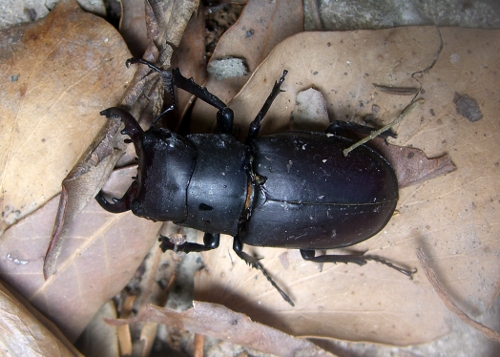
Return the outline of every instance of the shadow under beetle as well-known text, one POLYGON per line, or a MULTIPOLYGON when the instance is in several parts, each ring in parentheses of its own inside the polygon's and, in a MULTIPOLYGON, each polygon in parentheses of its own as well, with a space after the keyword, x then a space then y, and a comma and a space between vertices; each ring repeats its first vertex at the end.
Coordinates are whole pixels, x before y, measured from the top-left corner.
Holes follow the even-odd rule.
POLYGON ((315 255, 315 250, 347 247, 368 239, 380 231, 393 215, 398 198, 398 182, 394 171, 386 159, 374 150, 364 145, 358 148, 345 157, 341 151, 355 143, 344 135, 351 123, 334 122, 323 132, 293 131, 258 137, 262 119, 279 93, 287 72, 283 72, 257 116, 250 125, 245 145, 231 135, 234 113, 221 100, 193 81, 182 76, 179 70, 164 71, 141 59, 129 59, 126 64, 141 63, 160 73, 172 94, 174 86, 183 89, 218 109, 216 134, 194 134, 183 137, 153 124, 145 133, 131 114, 121 108, 110 108, 100 113, 108 117, 118 117, 126 125, 122 133, 129 136, 139 158, 138 175, 124 196, 109 203, 102 191, 95 197, 103 208, 114 213, 130 210, 138 216, 157 221, 169 221, 205 232, 202 244, 187 242, 176 246, 165 237, 160 237, 162 250, 193 252, 207 251, 219 247, 220 233, 234 236, 233 247, 236 254, 251 266, 260 270, 288 303, 294 303, 272 279, 257 259, 243 251, 243 244, 300 249, 303 259, 315 262, 352 263, 363 265, 369 260, 379 261, 411 277, 414 272, 400 268, 375 256, 363 255, 315 255))

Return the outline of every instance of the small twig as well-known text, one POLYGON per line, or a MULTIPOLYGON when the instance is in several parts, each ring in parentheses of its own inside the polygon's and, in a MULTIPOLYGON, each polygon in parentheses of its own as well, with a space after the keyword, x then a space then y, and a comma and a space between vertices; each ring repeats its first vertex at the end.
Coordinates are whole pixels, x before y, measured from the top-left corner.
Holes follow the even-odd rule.
POLYGON ((436 52, 433 60, 431 64, 423 70, 417 71, 411 74, 411 77, 419 83, 419 88, 401 87, 393 87, 380 85, 373 83, 376 88, 384 92, 401 95, 414 95, 411 101, 404 109, 397 119, 378 130, 373 132, 368 136, 362 139, 343 151, 345 157, 353 150, 372 139, 373 139, 382 133, 390 129, 397 124, 419 104, 424 103, 423 99, 415 99, 420 95, 423 86, 422 82, 415 77, 416 74, 429 72, 433 68, 437 61, 444 46, 442 35, 438 27, 436 26, 440 41, 440 44, 436 52))
POLYGON ((424 99, 421 98, 417 100, 413 100, 409 105, 408 104, 399 116, 395 120, 378 130, 374 131, 368 136, 360 140, 354 144, 343 151, 344 156, 346 156, 353 150, 379 135, 384 132, 390 129, 397 124, 402 121, 404 117, 408 115, 411 111, 424 102, 424 99))
POLYGON ((417 256, 428 279, 436 292, 448 309, 456 315, 460 320, 477 330, 481 332, 490 339, 495 341, 500 342, 500 334, 476 321, 471 318, 456 305, 450 298, 436 276, 435 272, 429 265, 428 258, 424 252, 420 247, 417 251, 417 256))
POLYGON ((421 88, 407 87, 397 87, 381 85, 374 83, 372 83, 374 87, 382 92, 390 94, 399 95, 414 95, 419 93, 421 88))

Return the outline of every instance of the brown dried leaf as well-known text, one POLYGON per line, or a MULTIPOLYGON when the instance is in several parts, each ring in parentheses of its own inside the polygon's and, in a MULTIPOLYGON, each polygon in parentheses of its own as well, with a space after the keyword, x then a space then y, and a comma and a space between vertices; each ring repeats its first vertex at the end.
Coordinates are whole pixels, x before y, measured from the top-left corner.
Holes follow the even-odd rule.
POLYGON ((85 355, 88 356, 111 357, 117 357, 121 356, 119 347, 118 345, 117 332, 116 328, 105 323, 104 319, 106 318, 117 319, 117 312, 114 302, 111 300, 104 304, 94 316, 91 322, 87 326, 74 345, 85 355))
MULTIPOLYGON (((56 274, 45 280, 42 273, 43 258, 50 239, 55 216, 59 200, 58 195, 34 213, 20 221, 5 232, 0 247, 0 277, 14 287, 45 315, 55 322, 64 334, 72 341, 79 335, 100 307, 126 285, 155 241, 161 224, 135 217, 132 213, 114 214, 106 212, 93 199, 73 222, 68 232, 58 262, 56 274)), ((136 167, 115 171, 105 187, 106 192, 116 195, 120 192, 124 192, 131 182, 131 177, 136 174, 136 167)))
MULTIPOLYGON (((232 58, 243 59, 248 75, 217 80, 213 75, 209 76, 205 85, 209 91, 226 103, 230 101, 239 91, 248 79, 250 75, 279 42, 290 36, 303 31, 303 9, 302 2, 297 0, 280 0, 271 2, 264 0, 249 0, 239 19, 221 38, 210 61, 232 58)), ((215 124, 216 109, 201 101, 197 101, 193 109, 192 122, 192 131, 199 132, 212 132, 215 124)))
POLYGON ((0 282, 0 347, 3 352, 13 356, 27 356, 31 355, 50 356, 82 356, 50 321, 37 311, 16 292, 1 281, 0 282))
MULTIPOLYGON (((457 168, 456 172, 400 190, 398 212, 381 233, 353 248, 411 267, 419 267, 414 248, 424 245, 430 247, 436 268, 456 300, 476 313, 483 312, 500 290, 498 254, 500 254, 498 214, 500 207, 500 160, 497 88, 500 69, 497 54, 500 49, 500 32, 452 28, 442 29, 444 48, 434 68, 422 78, 425 103, 414 110, 398 127, 396 144, 421 148, 428 157, 438 157, 448 152, 457 168), (458 114, 453 100, 456 91, 476 99, 484 118, 473 123, 458 114)), ((246 251, 265 258, 261 262, 297 304, 291 309, 260 274, 246 266, 231 250, 231 239, 223 238, 219 250, 202 253, 207 268, 196 278, 197 299, 221 303, 254 319, 294 335, 317 336, 403 345, 426 342, 448 333, 449 312, 443 306, 424 276, 419 272, 412 281, 380 264, 370 263, 362 267, 327 264, 322 266, 302 261, 299 251, 245 247, 246 251)), ((312 33, 299 34, 279 44, 253 75, 230 106, 236 112, 236 122, 244 129, 256 115, 284 68, 289 71, 280 93, 263 122, 262 135, 288 128, 297 93, 313 86, 327 99, 329 118, 353 120, 371 115, 373 104, 380 108, 376 118, 384 124, 396 119, 411 98, 379 92, 371 83, 399 87, 419 87, 410 75, 429 66, 439 46, 439 38, 435 28, 405 28, 371 31, 312 33)))
POLYGON ((146 24, 149 36, 154 42, 160 53, 159 62, 168 68, 170 65, 170 58, 172 54, 172 49, 170 45, 177 47, 181 41, 182 36, 187 25, 193 14, 195 14, 199 4, 199 0, 185 1, 151 0, 146 3, 146 24))
MULTIPOLYGON (((198 13, 191 18, 185 30, 178 48, 177 48, 172 57, 172 68, 178 68, 185 77, 189 78, 193 78, 196 83, 201 83, 205 82, 206 76, 205 33, 205 18, 204 14, 205 8, 201 4, 198 13)), ((191 105, 193 98, 191 94, 184 91, 177 91, 176 95, 177 109, 179 113, 178 118, 182 118, 191 105)), ((180 122, 172 123, 168 122, 168 128, 178 129, 180 122)))
POLYGON ((445 155, 435 158, 429 159, 422 150, 408 147, 386 144, 384 140, 375 140, 369 145, 375 148, 389 161, 396 172, 398 179, 399 188, 402 188, 417 184, 451 172, 456 170, 455 164, 454 166, 449 155, 445 155))
POLYGON ((0 233, 16 221, 40 207, 59 192, 61 181, 89 145, 105 122, 98 114, 101 109, 117 102, 132 73, 125 70, 122 61, 129 53, 119 34, 105 21, 93 15, 83 12, 74 1, 65 0, 61 2, 47 17, 35 23, 14 27, 0 32, 0 42, 4 44, 0 49, 0 70, 3 92, 0 110, 1 124, 0 138, 1 196, 2 215, 0 233))
POLYGON ((290 356, 333 356, 332 354, 321 349, 307 340, 295 338, 277 330, 252 321, 248 316, 230 310, 220 305, 194 301, 194 308, 181 312, 159 307, 154 305, 149 305, 142 309, 136 317, 125 320, 107 320, 107 322, 117 326, 139 322, 154 322, 167 325, 171 327, 209 336, 254 349, 263 352, 285 357, 290 356))
POLYGON ((145 12, 145 1, 127 0, 121 0, 121 7, 122 11, 120 21, 120 32, 128 45, 133 56, 141 58, 150 42, 150 41, 147 35, 146 27, 145 12))
POLYGON ((121 126, 121 121, 114 119, 108 121, 86 152, 63 181, 61 194, 52 236, 43 267, 45 279, 55 273, 57 260, 72 222, 85 207, 91 199, 93 199, 104 184, 108 177, 109 172, 113 169, 118 159, 122 156, 125 145, 123 142, 122 136, 117 133, 121 126))

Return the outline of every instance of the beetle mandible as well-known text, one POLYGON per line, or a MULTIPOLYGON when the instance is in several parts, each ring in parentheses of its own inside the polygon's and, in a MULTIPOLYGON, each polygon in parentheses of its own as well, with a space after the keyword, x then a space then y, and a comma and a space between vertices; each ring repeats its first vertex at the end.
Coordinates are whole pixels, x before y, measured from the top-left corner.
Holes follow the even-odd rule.
POLYGON ((344 157, 343 150, 355 142, 344 134, 354 124, 336 121, 323 132, 290 131, 259 137, 261 122, 277 95, 288 71, 277 81, 258 115, 250 124, 245 144, 238 142, 232 134, 234 113, 221 100, 193 81, 182 76, 179 70, 165 71, 142 59, 129 59, 126 64, 141 63, 160 73, 173 94, 173 86, 183 89, 218 109, 215 134, 191 134, 184 137, 153 124, 149 130, 143 131, 131 114, 120 108, 110 108, 100 113, 109 117, 118 117, 126 125, 122 133, 129 136, 135 147, 139 162, 137 177, 123 197, 109 202, 102 191, 95 197, 103 208, 114 213, 131 210, 135 215, 157 221, 172 221, 179 225, 204 231, 203 244, 188 242, 177 245, 170 242, 167 237, 160 237, 162 250, 197 252, 212 250, 218 247, 221 233, 234 237, 233 248, 236 254, 251 266, 260 270, 288 303, 293 304, 292 300, 272 279, 257 259, 243 251, 243 244, 268 247, 299 248, 303 259, 315 262, 336 262, 364 264, 369 260, 379 261, 411 277, 414 272, 396 266, 378 257, 360 254, 316 256, 315 250, 347 247, 368 239, 380 231, 393 215, 398 198, 398 182, 394 171, 385 158, 376 151, 363 145, 344 157))

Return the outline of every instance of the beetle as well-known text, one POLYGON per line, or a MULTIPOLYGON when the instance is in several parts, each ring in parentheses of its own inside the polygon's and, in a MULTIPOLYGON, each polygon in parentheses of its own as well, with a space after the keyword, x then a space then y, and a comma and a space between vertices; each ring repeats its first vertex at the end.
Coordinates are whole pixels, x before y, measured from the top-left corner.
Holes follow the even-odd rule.
POLYGON ((396 266, 378 257, 360 254, 340 255, 316 255, 316 250, 348 247, 374 236, 387 224, 394 212, 398 199, 398 182, 393 168, 381 154, 364 144, 345 157, 342 151, 356 142, 346 134, 354 127, 361 130, 367 127, 336 121, 323 132, 289 131, 258 137, 261 122, 278 94, 287 74, 286 69, 274 86, 258 115, 250 124, 245 144, 240 142, 232 135, 234 113, 221 100, 193 81, 182 76, 179 70, 165 71, 144 60, 132 58, 127 61, 127 67, 132 63, 144 64, 161 74, 172 93, 175 86, 188 92, 218 109, 215 134, 193 134, 182 136, 154 124, 144 132, 132 115, 123 109, 115 107, 100 112, 108 118, 117 117, 126 125, 121 134, 129 136, 138 156, 138 175, 122 198, 108 201, 101 190, 95 198, 105 210, 116 213, 131 210, 135 215, 157 221, 172 221, 179 225, 204 231, 203 244, 188 242, 176 245, 166 237, 160 237, 162 251, 202 252, 218 248, 221 233, 232 236, 234 252, 249 265, 260 270, 288 303, 294 304, 286 293, 276 284, 257 259, 243 251, 243 245, 291 248, 299 249, 303 259, 314 262, 353 263, 363 265, 369 260, 379 261, 411 277, 414 272, 396 266))

